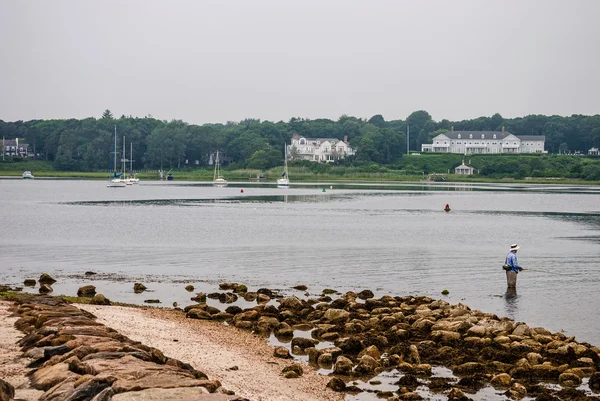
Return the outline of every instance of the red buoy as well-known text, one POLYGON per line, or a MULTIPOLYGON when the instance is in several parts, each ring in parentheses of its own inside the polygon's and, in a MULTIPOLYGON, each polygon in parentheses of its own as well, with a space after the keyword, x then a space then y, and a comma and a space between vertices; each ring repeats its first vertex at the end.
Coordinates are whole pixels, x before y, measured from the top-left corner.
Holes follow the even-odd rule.
POLYGON ((449 212, 451 210, 449 204, 446 204, 444 210, 444 211, 449 212))
POLYGON ((242 193, 244 193, 244 190, 242 189, 239 191, 242 193))

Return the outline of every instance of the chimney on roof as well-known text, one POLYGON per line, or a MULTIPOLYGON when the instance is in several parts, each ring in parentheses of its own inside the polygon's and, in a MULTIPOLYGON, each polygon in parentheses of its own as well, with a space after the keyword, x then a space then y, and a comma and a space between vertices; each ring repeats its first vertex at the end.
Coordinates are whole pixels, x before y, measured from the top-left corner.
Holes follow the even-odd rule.
POLYGON ((344 137, 344 143, 346 143, 347 145, 348 141, 348 137, 346 134, 344 137))
POLYGON ((505 127, 503 125, 502 127, 502 133, 506 132, 505 131, 505 127))
POLYGON ((451 126, 451 132, 454 132, 454 128, 455 127, 451 126))

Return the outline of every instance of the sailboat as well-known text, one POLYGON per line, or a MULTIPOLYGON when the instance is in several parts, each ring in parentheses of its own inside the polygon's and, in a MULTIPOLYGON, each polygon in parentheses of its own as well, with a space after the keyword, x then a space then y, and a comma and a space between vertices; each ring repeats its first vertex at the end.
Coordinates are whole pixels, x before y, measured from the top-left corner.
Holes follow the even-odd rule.
POLYGON ((277 181, 277 188, 283 188, 285 189, 289 188, 289 184, 290 184, 288 171, 287 160, 287 145, 284 145, 284 170, 282 175, 277 181))
POLYGON ((129 180, 125 178, 126 164, 127 158, 126 160, 125 153, 125 136, 123 136, 123 148, 121 162, 122 162, 121 173, 121 180, 127 185, 132 185, 133 183, 129 181, 129 180))
POLYGON ((135 177, 135 174, 133 173, 132 164, 133 159, 132 154, 132 143, 130 143, 130 160, 129 158, 130 164, 130 173, 129 171, 130 177, 126 179, 128 183, 135 184, 139 184, 139 179, 135 177))
POLYGON ((126 183, 121 179, 121 174, 117 174, 116 169, 117 169, 116 158, 116 146, 117 142, 116 138, 117 138, 116 126, 115 124, 114 144, 114 148, 112 154, 113 164, 111 172, 113 177, 108 181, 107 187, 112 188, 119 188, 126 187, 126 183))
POLYGON ((217 151, 216 156, 215 162, 215 166, 213 182, 213 186, 218 187, 225 187, 228 185, 228 181, 223 178, 220 172, 220 170, 219 151, 217 151))

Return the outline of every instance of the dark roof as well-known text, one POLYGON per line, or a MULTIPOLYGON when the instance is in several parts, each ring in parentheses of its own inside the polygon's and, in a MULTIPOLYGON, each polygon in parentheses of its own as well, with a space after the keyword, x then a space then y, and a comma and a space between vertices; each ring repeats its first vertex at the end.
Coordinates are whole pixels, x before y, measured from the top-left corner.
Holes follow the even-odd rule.
POLYGON ((482 139, 482 135, 484 135, 484 139, 492 139, 495 134, 497 139, 503 139, 508 136, 513 134, 508 131, 503 131, 505 132, 499 131, 448 131, 442 134, 452 139, 469 139, 469 135, 473 134, 473 139, 482 139), (461 136, 461 138, 458 138, 459 133, 461 136))
POLYGON ((541 135, 520 135, 522 136, 515 135, 510 132, 505 130, 506 131, 447 131, 442 134, 446 136, 451 139, 470 139, 469 135, 473 134, 473 139, 493 139, 493 136, 496 135, 496 139, 500 140, 505 138, 510 135, 513 135, 517 137, 521 140, 540 140, 545 141, 545 136, 541 135), (460 133, 461 138, 457 138, 460 133))

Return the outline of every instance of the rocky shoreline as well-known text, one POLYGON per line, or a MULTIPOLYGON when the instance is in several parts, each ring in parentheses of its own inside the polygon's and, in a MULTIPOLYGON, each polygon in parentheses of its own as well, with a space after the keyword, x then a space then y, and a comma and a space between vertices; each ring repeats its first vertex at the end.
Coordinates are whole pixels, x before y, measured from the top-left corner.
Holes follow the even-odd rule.
MULTIPOLYGON (((304 358, 312 368, 328 376, 322 390, 350 396, 362 392, 371 392, 374 398, 391 400, 424 400, 418 389, 426 386, 432 394, 444 395, 448 400, 471 400, 481 389, 492 388, 505 399, 566 400, 598 400, 600 390, 600 349, 561 334, 471 309, 467 306, 419 296, 383 296, 376 299, 370 290, 340 294, 327 289, 318 297, 281 296, 277 291, 264 288, 254 291, 235 283, 222 283, 218 292, 208 294, 198 293, 191 299, 197 303, 166 312, 179 319, 218 322, 267 338, 275 338, 281 345, 273 349, 273 356, 285 360, 304 358), (394 390, 378 390, 378 376, 387 372, 395 372, 394 390), (453 377, 438 377, 432 373, 438 367, 448 367, 453 377), (223 310, 210 304, 210 299, 224 305, 223 310), (358 382, 371 383, 372 387, 359 386, 358 382)), ((28 335, 18 342, 26 356, 33 358, 30 380, 32 387, 45 391, 42 400, 125 400, 124 394, 140 391, 150 392, 158 387, 173 389, 196 389, 204 396, 235 397, 216 380, 209 380, 206 374, 195 369, 185 361, 165 357, 159 350, 134 341, 97 322, 92 315, 55 297, 16 297, 14 313, 20 317, 15 326, 28 335)), ((307 365, 292 361, 282 365, 281 376, 293 380, 303 375, 307 365)), ((304 285, 296 290, 307 290, 304 285)))

